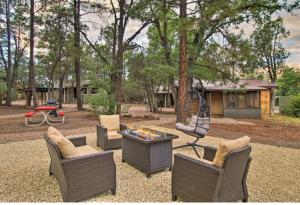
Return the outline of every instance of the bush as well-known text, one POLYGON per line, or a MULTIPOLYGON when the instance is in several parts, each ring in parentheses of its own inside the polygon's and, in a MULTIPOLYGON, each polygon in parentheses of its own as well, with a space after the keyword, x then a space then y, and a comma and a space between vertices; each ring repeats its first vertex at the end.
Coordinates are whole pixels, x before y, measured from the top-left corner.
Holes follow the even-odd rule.
POLYGON ((300 95, 296 95, 298 96, 293 97, 288 104, 288 105, 281 111, 285 114, 293 116, 300 117, 300 95))
POLYGON ((93 109, 101 113, 107 113, 109 109, 109 107, 114 105, 114 101, 110 99, 110 98, 106 91, 102 89, 99 89, 97 94, 91 95, 88 98, 89 104, 91 107, 93 109))

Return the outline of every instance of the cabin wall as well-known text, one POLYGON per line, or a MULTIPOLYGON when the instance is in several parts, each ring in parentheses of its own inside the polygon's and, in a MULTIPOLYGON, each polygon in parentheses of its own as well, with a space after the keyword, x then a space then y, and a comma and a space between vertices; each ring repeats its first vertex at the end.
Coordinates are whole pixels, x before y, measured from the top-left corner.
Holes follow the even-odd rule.
POLYGON ((248 118, 253 119, 260 119, 261 117, 261 110, 258 108, 237 108, 229 109, 231 108, 227 108, 225 109, 224 110, 224 117, 231 118, 240 118, 244 119, 248 118))
POLYGON ((210 107, 212 117, 213 116, 223 116, 223 92, 219 91, 215 91, 217 92, 211 92, 211 102, 210 107))

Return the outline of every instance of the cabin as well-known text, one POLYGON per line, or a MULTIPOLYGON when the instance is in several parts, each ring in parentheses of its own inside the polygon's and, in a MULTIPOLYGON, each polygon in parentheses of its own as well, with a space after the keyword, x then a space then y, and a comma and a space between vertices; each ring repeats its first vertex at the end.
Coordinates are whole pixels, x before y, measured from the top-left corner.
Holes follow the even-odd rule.
MULTIPOLYGON (((206 81, 202 81, 204 93, 204 99, 206 100, 209 110, 210 117, 244 118, 255 119, 265 119, 269 117, 271 113, 271 89, 276 88, 276 84, 272 83, 262 80, 241 80, 236 83, 228 82, 224 83, 219 81, 213 82, 206 81)), ((197 96, 192 96, 192 97, 189 103, 189 113, 197 113, 199 109, 199 101, 197 96)), ((194 89, 199 89, 200 92, 202 90, 198 87, 199 83, 194 80, 193 85, 194 89)), ((167 99, 166 97, 162 97, 162 94, 167 95, 167 94, 161 92, 156 94, 160 96, 159 100, 167 99)), ((178 87, 178 81, 176 81, 174 86, 178 87)), ((167 102, 162 102, 161 105, 167 105, 167 102)))
MULTIPOLYGON (((76 94, 76 82, 71 81, 67 81, 63 83, 63 97, 64 103, 72 103, 76 102, 77 97, 76 94)), ((91 86, 91 84, 90 80, 82 80, 81 83, 81 91, 83 103, 87 103, 84 101, 86 101, 85 96, 88 95, 96 94, 98 91, 98 89, 91 86)), ((59 86, 58 81, 55 81, 54 86, 54 93, 53 95, 55 99, 58 99, 59 91, 59 86)))

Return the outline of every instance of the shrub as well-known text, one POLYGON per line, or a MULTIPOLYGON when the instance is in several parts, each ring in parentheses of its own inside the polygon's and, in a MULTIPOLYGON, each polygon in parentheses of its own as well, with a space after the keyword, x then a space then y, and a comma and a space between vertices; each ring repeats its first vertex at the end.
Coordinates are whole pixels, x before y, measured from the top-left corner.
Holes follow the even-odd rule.
POLYGON ((288 105, 281 111, 285 114, 293 116, 300 117, 300 95, 296 95, 298 96, 293 97, 288 104, 288 105))
POLYGON ((113 105, 114 103, 114 101, 110 99, 109 95, 107 93, 104 89, 99 89, 97 94, 91 95, 88 98, 89 104, 91 107, 93 109, 100 112, 101 113, 107 113, 109 109, 109 107, 113 105))

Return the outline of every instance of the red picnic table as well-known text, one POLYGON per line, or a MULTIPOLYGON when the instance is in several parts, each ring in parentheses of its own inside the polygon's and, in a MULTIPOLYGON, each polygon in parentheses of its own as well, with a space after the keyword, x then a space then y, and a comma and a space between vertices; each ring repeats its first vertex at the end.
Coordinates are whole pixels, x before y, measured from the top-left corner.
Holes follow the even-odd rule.
POLYGON ((55 112, 57 111, 57 107, 53 106, 39 106, 34 109, 34 111, 29 112, 25 113, 25 125, 28 126, 38 126, 43 124, 46 122, 51 125, 56 125, 65 123, 64 122, 64 112, 55 112), (40 114, 43 116, 42 119, 43 120, 38 120, 34 119, 40 114), (53 115, 53 111, 55 111, 54 113, 53 115))

